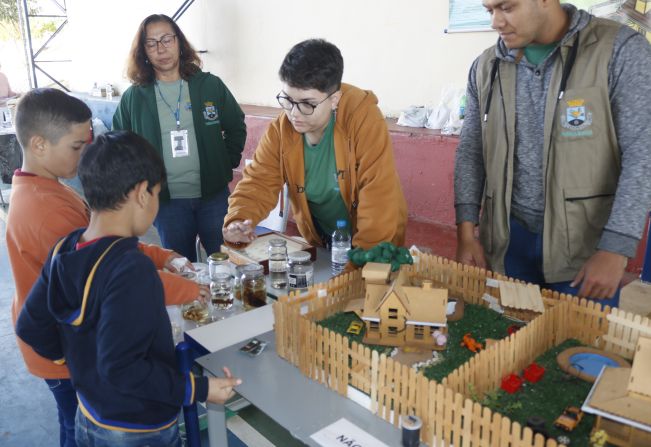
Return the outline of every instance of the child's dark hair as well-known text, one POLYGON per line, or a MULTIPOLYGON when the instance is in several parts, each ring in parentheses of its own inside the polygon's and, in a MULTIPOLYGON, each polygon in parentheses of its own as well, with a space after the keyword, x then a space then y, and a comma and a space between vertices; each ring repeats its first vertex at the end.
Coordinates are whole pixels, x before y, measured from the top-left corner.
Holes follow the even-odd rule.
POLYGON ((148 191, 152 192, 155 185, 163 183, 166 179, 166 173, 163 161, 151 144, 144 138, 130 131, 113 131, 98 136, 94 142, 87 146, 82 155, 79 163, 78 174, 82 184, 85 197, 91 209, 95 211, 110 210, 117 210, 126 200, 129 193, 140 183, 144 181, 148 181, 148 191))
POLYGON ((279 71, 280 80, 292 87, 306 90, 315 89, 321 92, 330 94, 338 90, 341 86, 344 62, 340 50, 334 45, 322 39, 309 39, 295 45, 285 57, 279 71))
POLYGON ((51 88, 37 88, 26 93, 19 101, 16 112, 16 134, 19 142, 24 149, 28 147, 30 139, 35 136, 41 136, 51 143, 56 144, 63 135, 70 131, 70 126, 74 124, 81 124, 91 119, 91 110, 84 102, 59 90, 51 88))

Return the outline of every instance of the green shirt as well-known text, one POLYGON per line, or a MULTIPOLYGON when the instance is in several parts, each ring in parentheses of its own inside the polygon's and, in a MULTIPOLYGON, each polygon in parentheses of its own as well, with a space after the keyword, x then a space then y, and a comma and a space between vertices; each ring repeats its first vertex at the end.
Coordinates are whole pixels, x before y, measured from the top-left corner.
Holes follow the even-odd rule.
POLYGON ((173 157, 170 132, 176 128, 175 112, 178 104, 179 92, 179 81, 167 82, 158 81, 155 90, 157 107, 161 130, 162 153, 167 175, 167 183, 170 193, 170 197, 174 199, 185 198, 201 198, 200 164, 194 124, 192 114, 188 85, 184 81, 181 90, 180 113, 180 128, 187 130, 189 155, 184 157, 173 157))
POLYGON ((539 44, 532 44, 524 48, 524 53, 526 58, 528 62, 536 66, 537 66, 555 49, 559 42, 553 42, 555 43, 541 45, 539 44))
POLYGON ((326 235, 331 235, 336 229, 336 220, 345 219, 348 223, 348 228, 350 232, 350 216, 341 195, 338 183, 334 145, 334 129, 335 117, 333 113, 321 139, 317 145, 310 145, 304 135, 305 192, 310 212, 314 221, 326 235))

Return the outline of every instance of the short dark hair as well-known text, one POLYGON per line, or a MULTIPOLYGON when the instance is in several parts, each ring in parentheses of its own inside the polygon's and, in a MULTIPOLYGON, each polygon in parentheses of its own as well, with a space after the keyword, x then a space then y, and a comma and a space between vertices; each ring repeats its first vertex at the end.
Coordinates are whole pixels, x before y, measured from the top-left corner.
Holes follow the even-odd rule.
POLYGON ((168 16, 163 14, 154 14, 145 18, 141 23, 133 40, 127 63, 127 77, 133 84, 142 86, 153 84, 155 80, 155 74, 154 69, 149 62, 144 45, 146 38, 146 28, 148 24, 159 22, 165 22, 170 24, 173 29, 179 44, 180 57, 179 62, 179 68, 181 77, 187 81, 193 75, 201 69, 202 62, 197 53, 174 20, 168 16))
POLYGON ((85 197, 91 209, 95 211, 110 210, 117 210, 126 200, 129 193, 140 183, 144 181, 148 181, 148 191, 152 192, 153 187, 164 182, 166 178, 164 163, 154 147, 144 138, 130 131, 112 131, 98 136, 95 141, 87 146, 82 155, 79 164, 78 173, 83 189, 85 197))
POLYGON ((23 149, 27 148, 31 138, 35 136, 41 136, 51 143, 56 144, 62 136, 69 132, 71 125, 83 123, 91 119, 92 113, 88 106, 82 101, 59 90, 51 88, 36 88, 23 95, 17 105, 15 123, 17 138, 23 149))
POLYGON ((285 57, 279 71, 280 80, 292 87, 302 89, 315 89, 325 93, 333 93, 341 87, 344 64, 340 50, 333 44, 323 39, 309 39, 295 45, 285 57))

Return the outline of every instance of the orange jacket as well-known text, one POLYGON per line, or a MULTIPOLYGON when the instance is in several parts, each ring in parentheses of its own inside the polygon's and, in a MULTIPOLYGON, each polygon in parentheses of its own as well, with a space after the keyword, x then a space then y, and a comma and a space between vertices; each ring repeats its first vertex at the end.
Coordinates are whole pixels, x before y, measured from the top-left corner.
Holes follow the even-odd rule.
MULTIPOLYGON (((12 182, 11 205, 8 212, 6 232, 7 248, 15 284, 16 291, 12 305, 12 320, 14 325, 28 294, 39 275, 50 250, 57 240, 74 230, 88 225, 89 219, 88 210, 85 203, 74 191, 56 181, 42 177, 14 175, 12 182)), ((69 373, 65 366, 57 365, 35 353, 29 346, 17 338, 18 344, 30 373, 41 378, 52 379, 69 378, 69 373)), ((191 300, 198 296, 199 290, 196 284, 177 275, 161 272, 161 278, 165 290, 166 304, 177 304, 191 300)), ((171 251, 152 245, 141 244, 141 251, 151 258, 158 269, 162 268, 171 251)))
MULTIPOLYGON (((394 160, 392 144, 385 120, 377 105, 377 98, 373 93, 342 83, 342 96, 338 105, 334 130, 334 142, 336 163, 341 194, 351 216, 353 231, 352 246, 368 249, 383 241, 390 241, 397 245, 403 245, 407 216, 407 208, 394 160)), ((252 163, 245 167, 243 177, 229 198, 229 209, 224 222, 224 227, 235 220, 251 219, 255 224, 264 219, 276 204, 283 184, 288 183, 290 201, 294 218, 301 234, 310 244, 321 245, 321 241, 313 223, 304 191, 305 177, 303 150, 303 136, 295 130, 284 112, 270 124, 255 151, 252 163)))

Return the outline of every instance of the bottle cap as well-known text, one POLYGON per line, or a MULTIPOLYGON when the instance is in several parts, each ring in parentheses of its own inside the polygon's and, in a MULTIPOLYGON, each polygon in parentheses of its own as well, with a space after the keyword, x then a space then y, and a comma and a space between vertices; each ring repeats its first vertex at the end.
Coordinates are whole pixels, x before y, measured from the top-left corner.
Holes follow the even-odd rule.
POLYGON ((422 422, 420 418, 416 416, 412 415, 408 415, 410 416, 402 416, 401 419, 401 425, 403 429, 412 430, 417 430, 421 428, 422 426, 422 422))
POLYGON ((296 251, 288 254, 289 259, 293 261, 300 262, 302 262, 310 260, 311 256, 309 252, 303 251, 296 251))

